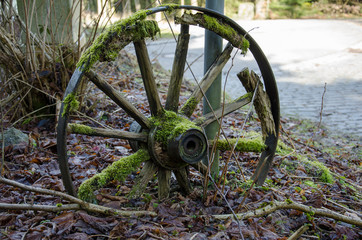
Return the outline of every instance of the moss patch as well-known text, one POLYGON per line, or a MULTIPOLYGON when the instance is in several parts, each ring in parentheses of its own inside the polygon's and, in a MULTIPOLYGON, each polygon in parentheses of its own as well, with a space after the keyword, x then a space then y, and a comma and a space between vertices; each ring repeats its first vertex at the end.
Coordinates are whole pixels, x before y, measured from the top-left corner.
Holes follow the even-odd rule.
POLYGON ((293 172, 301 165, 303 166, 307 174, 314 177, 318 177, 320 181, 328 183, 334 183, 334 178, 331 173, 329 169, 323 163, 316 160, 311 160, 309 156, 304 154, 296 153, 292 148, 288 146, 282 141, 278 141, 277 149, 276 150, 276 154, 282 156, 290 156, 292 160, 284 159, 281 164, 285 166, 288 171, 293 172))
POLYGON ((180 5, 178 4, 168 3, 170 4, 162 4, 158 6, 163 7, 167 7, 167 11, 166 9, 167 12, 171 12, 176 9, 178 9, 180 5))
POLYGON ((253 96, 253 92, 249 92, 245 94, 234 100, 233 102, 236 102, 241 101, 245 99, 249 99, 251 101, 253 96))
POLYGON ((86 72, 90 69, 95 62, 99 60, 102 61, 110 61, 114 60, 117 56, 120 50, 130 42, 139 40, 143 38, 149 37, 153 37, 161 31, 158 26, 156 21, 145 21, 147 14, 150 10, 143 10, 136 13, 127 19, 121 20, 112 25, 99 35, 92 45, 88 48, 82 56, 77 64, 77 67, 82 67, 82 70, 86 72))
POLYGON ((160 117, 151 117, 151 122, 153 126, 153 127, 157 127, 158 129, 155 134, 155 140, 165 145, 171 140, 190 129, 197 129, 201 130, 201 128, 199 127, 193 122, 185 118, 178 115, 174 112, 170 111, 165 111, 163 115, 160 117))
POLYGON ((303 183, 308 186, 313 188, 317 188, 318 186, 312 181, 306 180, 308 181, 304 181, 303 183))
POLYGON ((278 144, 276 149, 276 153, 281 156, 285 156, 291 154, 293 151, 293 149, 285 144, 285 143, 280 140, 279 142, 278 140, 278 144))
POLYGON ((131 172, 136 170, 142 162, 149 160, 150 157, 147 150, 141 149, 135 153, 127 157, 122 158, 106 168, 102 172, 95 175, 89 179, 83 182, 79 188, 78 193, 79 198, 85 201, 91 202, 95 202, 95 198, 94 191, 104 186, 108 183, 113 180, 117 180, 123 182, 125 179, 131 172))
POLYGON ((76 133, 81 134, 90 135, 94 134, 95 130, 90 127, 82 124, 71 124, 67 125, 69 126, 72 133, 76 133))
MULTIPOLYGON (((267 146, 264 144, 261 138, 255 138, 251 139, 241 138, 237 143, 235 150, 235 151, 244 152, 261 152, 265 150, 267 146)), ((217 142, 217 148, 222 151, 224 151, 231 150, 230 145, 233 147, 235 144, 237 139, 229 139, 228 143, 227 141, 223 139, 219 139, 217 142)))
POLYGON ((195 109, 198 103, 198 101, 195 97, 191 97, 191 99, 190 97, 182 107, 180 110, 181 115, 182 114, 185 114, 187 116, 191 115, 192 113, 195 109))
POLYGON ((244 182, 241 182, 239 185, 239 187, 245 191, 249 189, 252 185, 253 184, 253 180, 250 179, 244 182))
POLYGON ((175 17, 175 23, 180 24, 188 24, 202 27, 211 31, 212 31, 227 40, 235 47, 241 50, 243 54, 246 54, 250 44, 248 40, 242 35, 233 28, 225 21, 222 19, 216 19, 218 18, 203 13, 199 13, 193 14, 186 12, 180 17, 175 17))
POLYGON ((286 160, 288 159, 283 160, 282 165, 286 166, 287 170, 291 172, 293 172, 297 169, 299 165, 302 165, 305 169, 309 176, 318 177, 320 181, 327 183, 332 183, 334 182, 334 178, 331 173, 329 169, 322 163, 316 160, 310 160, 307 156, 299 154, 292 154, 292 156, 297 159, 295 160, 286 160))
POLYGON ((250 45, 249 41, 247 40, 243 37, 240 39, 239 35, 236 31, 236 30, 231 27, 227 24, 225 24, 221 22, 217 19, 208 15, 204 14, 203 16, 206 23, 205 27, 210 30, 215 32, 219 34, 232 42, 234 46, 240 49, 241 49, 242 53, 246 54, 248 49, 250 45))
POLYGON ((334 181, 334 179, 329 169, 322 163, 316 160, 314 161, 309 160, 307 157, 303 157, 299 159, 304 163, 310 168, 306 170, 312 171, 315 170, 319 176, 319 178, 322 182, 329 183, 333 183, 334 181))
POLYGON ((69 93, 71 94, 68 94, 66 98, 65 98, 63 102, 64 104, 62 115, 64 117, 66 113, 67 114, 69 113, 77 110, 79 106, 79 102, 76 98, 75 94, 73 93, 69 93))

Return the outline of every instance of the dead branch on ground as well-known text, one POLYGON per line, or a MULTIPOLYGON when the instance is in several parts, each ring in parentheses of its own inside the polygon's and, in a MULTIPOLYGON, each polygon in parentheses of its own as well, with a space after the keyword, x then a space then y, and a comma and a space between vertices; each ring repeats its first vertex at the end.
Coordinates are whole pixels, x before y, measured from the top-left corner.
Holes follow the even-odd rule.
POLYGON ((56 206, 42 205, 20 204, 10 204, 0 203, 0 209, 9 210, 32 210, 45 211, 56 212, 68 210, 84 210, 88 212, 104 214, 105 215, 118 215, 126 217, 137 216, 137 217, 142 216, 148 215, 153 217, 158 215, 154 212, 148 211, 131 211, 119 210, 85 202, 73 196, 61 192, 30 186, 25 185, 5 178, 0 176, 0 183, 2 183, 28 191, 49 195, 60 197, 74 204, 57 204, 56 206))
MULTIPOLYGON (((60 197, 74 204, 58 204, 57 206, 22 204, 10 204, 0 203, 0 209, 13 210, 32 210, 56 212, 68 210, 84 210, 88 212, 104 214, 105 215, 118 215, 127 217, 134 216, 143 216, 148 215, 154 217, 158 215, 154 212, 148 211, 123 211, 85 202, 68 194, 56 191, 26 185, 1 177, 0 178, 0 183, 1 183, 17 187, 23 190, 60 197)), ((328 209, 315 208, 311 206, 307 206, 302 204, 290 201, 282 202, 276 201, 265 207, 254 210, 252 210, 242 213, 236 214, 237 219, 242 220, 250 218, 261 217, 272 213, 281 209, 293 209, 302 211, 313 216, 318 216, 331 218, 335 220, 345 222, 362 228, 362 220, 359 218, 355 218, 349 217, 328 209)), ((220 220, 225 220, 235 216, 232 214, 225 214, 223 215, 213 215, 214 218, 220 220)))
MULTIPOLYGON (((236 214, 237 218, 240 220, 251 218, 260 217, 267 215, 281 209, 293 209, 301 211, 311 215, 312 216, 318 216, 331 218, 335 220, 344 222, 361 227, 362 227, 362 220, 359 218, 353 218, 349 217, 328 209, 315 208, 311 206, 307 206, 302 204, 290 201, 282 202, 277 201, 271 202, 268 206, 261 208, 253 210, 248 211, 243 213, 236 214)), ((232 214, 227 214, 223 215, 212 215, 216 219, 223 220, 234 217, 232 214)))

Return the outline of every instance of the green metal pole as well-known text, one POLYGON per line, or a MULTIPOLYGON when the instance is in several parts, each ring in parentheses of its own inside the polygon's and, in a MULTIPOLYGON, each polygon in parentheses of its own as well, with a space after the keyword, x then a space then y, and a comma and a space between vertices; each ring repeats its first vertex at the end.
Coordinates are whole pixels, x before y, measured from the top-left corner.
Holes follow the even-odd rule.
MULTIPOLYGON (((205 29, 204 61, 204 73, 206 73, 208 69, 212 64, 217 57, 222 51, 222 38, 216 34, 210 31, 206 30, 205 29)), ((215 109, 219 108, 221 104, 221 73, 215 80, 211 86, 206 93, 206 97, 210 103, 211 107, 215 109)), ((206 0, 206 8, 211 9, 223 14, 224 10, 224 0, 206 0)), ((215 122, 206 127, 205 129, 208 139, 214 139, 217 133, 219 128, 219 123, 215 122)), ((219 154, 217 151, 214 156, 213 163, 211 168, 211 172, 212 176, 217 176, 219 169, 219 154)), ((212 111, 207 102, 204 98, 203 105, 203 115, 212 111)), ((208 164, 208 160, 206 160, 205 164, 208 164)))

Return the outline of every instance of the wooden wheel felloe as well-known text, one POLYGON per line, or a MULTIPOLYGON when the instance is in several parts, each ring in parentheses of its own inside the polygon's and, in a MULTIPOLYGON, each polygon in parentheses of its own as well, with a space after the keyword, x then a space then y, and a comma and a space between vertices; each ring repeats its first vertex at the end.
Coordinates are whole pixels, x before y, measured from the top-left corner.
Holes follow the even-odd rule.
MULTIPOLYGON (((187 168, 190 164, 203 173, 206 167, 200 161, 208 158, 209 142, 202 129, 209 124, 233 112, 250 103, 256 90, 254 105, 260 119, 262 131, 265 142, 261 149, 262 153, 254 177, 258 184, 262 184, 267 176, 276 148, 279 124, 279 102, 277 88, 272 70, 265 56, 257 44, 249 34, 232 20, 216 12, 206 9, 190 6, 168 5, 139 12, 127 19, 119 22, 112 26, 98 37, 93 44, 82 56, 66 90, 59 118, 57 133, 58 159, 64 185, 68 193, 76 195, 69 169, 67 151, 67 136, 72 133, 110 138, 127 139, 136 153, 122 159, 108 167, 101 173, 85 181, 78 191, 78 195, 88 201, 92 201, 92 191, 103 186, 114 178, 122 180, 143 162, 145 163, 140 174, 140 178, 130 193, 136 196, 142 194, 147 184, 157 172, 159 186, 159 198, 168 197, 171 172, 173 171, 182 190, 187 193, 191 190, 187 172, 187 168), (242 70, 238 76, 248 93, 202 117, 194 120, 193 114, 204 94, 230 58, 233 49, 238 49, 245 53, 249 48, 259 67, 265 88, 265 93, 262 87, 257 87, 260 81, 258 76, 242 70), (173 12, 179 9, 194 10, 194 14, 185 12, 181 17, 176 17, 175 22, 181 25, 175 52, 175 57, 165 103, 161 101, 149 56, 145 39, 154 38, 159 31, 157 22, 145 19, 150 15, 160 12, 173 12), (134 121, 131 125, 130 131, 112 130, 104 128, 72 123, 71 116, 72 111, 78 107, 77 90, 84 76, 130 116, 134 121), (91 68, 96 61, 108 61, 114 59, 122 48, 133 42, 149 107, 149 115, 145 115, 138 109, 114 87, 91 68), (211 67, 198 84, 186 102, 179 107, 181 87, 185 67, 190 35, 189 30, 190 26, 198 26, 214 32, 229 42, 211 67)), ((246 145, 235 149, 249 151, 246 145)), ((228 140, 229 149, 233 148, 228 140)))

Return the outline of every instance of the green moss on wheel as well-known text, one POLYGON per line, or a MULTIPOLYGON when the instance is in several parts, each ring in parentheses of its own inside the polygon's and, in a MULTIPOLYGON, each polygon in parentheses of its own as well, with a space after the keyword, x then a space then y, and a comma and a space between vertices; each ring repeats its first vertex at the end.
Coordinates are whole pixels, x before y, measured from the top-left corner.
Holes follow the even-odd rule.
POLYGON ((232 42, 234 46, 240 49, 241 49, 243 54, 246 54, 248 49, 250 45, 249 41, 244 38, 246 37, 242 37, 241 41, 235 37, 239 35, 236 30, 227 24, 222 23, 217 19, 208 15, 204 14, 203 16, 206 23, 205 27, 210 30, 221 35, 232 42))
POLYGON ((180 5, 178 4, 168 3, 170 4, 162 4, 158 6, 163 7, 167 7, 167 11, 166 9, 167 12, 171 12, 176 9, 178 9, 180 5))
POLYGON ((143 38, 156 36, 156 34, 160 32, 157 22, 152 20, 148 21, 144 20, 147 16, 150 10, 143 10, 136 13, 127 19, 121 20, 112 25, 108 28, 96 38, 94 42, 84 53, 77 64, 77 67, 81 67, 84 72, 90 71, 89 70, 95 62, 99 60, 104 61, 110 61, 114 60, 117 56, 120 50, 125 46, 131 41, 137 41, 143 38))
POLYGON ((204 19, 206 23, 206 27, 210 30, 213 31, 222 32, 227 36, 231 38, 235 35, 237 35, 237 33, 234 29, 227 25, 222 24, 215 18, 208 15, 204 14, 204 19))
POLYGON ((183 106, 180 111, 181 114, 191 114, 195 109, 198 103, 198 100, 194 97, 190 97, 183 106))
POLYGON ((253 96, 253 92, 249 92, 245 94, 234 100, 233 102, 236 102, 241 101, 245 99, 249 99, 251 101, 253 96))
POLYGON ((73 93, 71 93, 67 95, 63 102, 64 106, 63 107, 62 117, 69 113, 77 110, 79 106, 79 102, 76 98, 75 94, 73 93))
POLYGON ((256 138, 250 139, 240 138, 237 142, 236 140, 238 139, 228 139, 228 141, 224 139, 221 139, 217 140, 217 145, 216 145, 219 150, 224 151, 231 150, 231 146, 232 147, 236 145, 235 151, 244 152, 261 152, 265 150, 267 146, 264 144, 261 138, 256 138))
POLYGON ((78 193, 79 198, 85 201, 91 202, 95 202, 94 191, 104 186, 113 180, 117 180, 123 182, 126 178, 131 172, 136 170, 142 162, 149 160, 150 157, 147 150, 139 149, 135 154, 122 158, 106 168, 102 172, 95 175, 89 179, 83 182, 79 188, 78 193))
POLYGON ((199 127, 193 122, 183 117, 178 115, 174 112, 170 111, 165 111, 163 115, 161 116, 155 117, 151 117, 151 122, 153 126, 153 127, 157 127, 157 130, 155 134, 155 140, 163 144, 167 145, 168 142, 178 136, 190 129, 197 129, 201 130, 201 128, 199 127))
POLYGON ((95 130, 90 127, 82 124, 69 124, 70 129, 72 133, 76 133, 81 134, 90 135, 94 134, 95 130))
POLYGON ((242 40, 241 51, 242 49, 242 54, 246 54, 248 49, 249 49, 250 45, 250 42, 249 41, 245 39, 245 36, 242 40))

